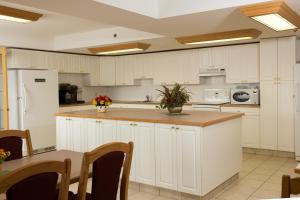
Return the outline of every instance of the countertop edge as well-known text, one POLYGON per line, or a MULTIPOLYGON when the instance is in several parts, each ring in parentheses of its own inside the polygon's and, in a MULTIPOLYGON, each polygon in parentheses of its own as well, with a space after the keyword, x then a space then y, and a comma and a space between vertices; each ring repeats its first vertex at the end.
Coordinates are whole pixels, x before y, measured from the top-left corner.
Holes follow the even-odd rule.
POLYGON ((168 120, 152 119, 139 119, 135 118, 117 117, 103 117, 86 115, 80 114, 58 113, 54 115, 57 117, 69 117, 80 118, 95 119, 114 120, 126 121, 139 122, 152 123, 171 124, 177 125, 194 126, 205 127, 213 125, 219 123, 235 119, 242 117, 245 114, 241 113, 236 113, 230 116, 225 117, 218 119, 213 120, 205 122, 195 122, 179 121, 181 120, 175 121, 168 120))

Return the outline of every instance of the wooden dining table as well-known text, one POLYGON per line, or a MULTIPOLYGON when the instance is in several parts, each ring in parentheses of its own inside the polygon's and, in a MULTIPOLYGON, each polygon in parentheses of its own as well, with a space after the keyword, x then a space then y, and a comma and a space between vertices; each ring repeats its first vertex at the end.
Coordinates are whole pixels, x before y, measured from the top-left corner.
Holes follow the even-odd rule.
POLYGON ((70 183, 74 183, 79 181, 80 174, 83 155, 83 153, 73 151, 65 150, 60 150, 58 151, 54 151, 38 154, 32 156, 24 157, 23 158, 5 162, 3 165, 3 172, 9 172, 16 169, 32 163, 44 161, 63 161, 68 158, 71 159, 71 166, 70 183))

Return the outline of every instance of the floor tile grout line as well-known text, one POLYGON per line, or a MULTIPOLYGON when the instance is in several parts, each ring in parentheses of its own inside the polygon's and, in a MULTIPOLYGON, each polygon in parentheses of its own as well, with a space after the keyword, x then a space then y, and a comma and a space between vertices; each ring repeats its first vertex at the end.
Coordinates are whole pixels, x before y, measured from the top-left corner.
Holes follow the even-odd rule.
MULTIPOLYGON (((247 175, 243 177, 239 180, 235 180, 238 182, 244 179, 248 176, 250 176, 248 175, 257 169, 257 168, 265 162, 271 159, 273 156, 270 157, 265 160, 259 165, 253 169, 249 171, 247 175)), ((231 188, 233 187, 233 185, 229 185, 229 186, 228 188, 223 190, 220 194, 218 194, 216 198, 218 199, 219 195, 220 196, 231 188)), ((252 194, 247 198, 247 199, 251 197, 252 194)), ((252 154, 255 155, 260 155, 258 154, 252 154)), ((246 160, 252 159, 250 158, 246 160)))
MULTIPOLYGON (((254 193, 258 191, 266 182, 280 170, 284 165, 285 164, 287 163, 287 159, 283 164, 282 163, 278 169, 274 171, 275 172, 271 174, 269 178, 264 181, 260 186, 261 187, 259 187, 246 199, 249 200, 254 194, 254 193)), ((270 156, 270 160, 272 157, 276 157, 276 156, 272 156, 271 158, 270 156)))

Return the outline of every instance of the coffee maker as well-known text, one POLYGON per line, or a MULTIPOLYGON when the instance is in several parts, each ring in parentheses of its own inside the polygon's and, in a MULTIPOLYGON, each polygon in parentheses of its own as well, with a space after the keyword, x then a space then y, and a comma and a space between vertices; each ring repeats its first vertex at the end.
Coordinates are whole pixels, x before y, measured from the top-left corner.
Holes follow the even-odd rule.
POLYGON ((59 85, 59 104, 72 104, 77 103, 77 96, 78 86, 69 84, 67 83, 62 83, 60 84, 59 85))

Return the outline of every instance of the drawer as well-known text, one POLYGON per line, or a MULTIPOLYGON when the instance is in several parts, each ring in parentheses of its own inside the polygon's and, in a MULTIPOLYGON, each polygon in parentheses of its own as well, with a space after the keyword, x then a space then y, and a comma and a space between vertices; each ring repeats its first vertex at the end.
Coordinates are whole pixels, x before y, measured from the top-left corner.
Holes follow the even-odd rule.
POLYGON ((238 107, 221 107, 221 112, 238 112, 245 113, 245 115, 259 115, 260 109, 261 108, 254 108, 238 107))

